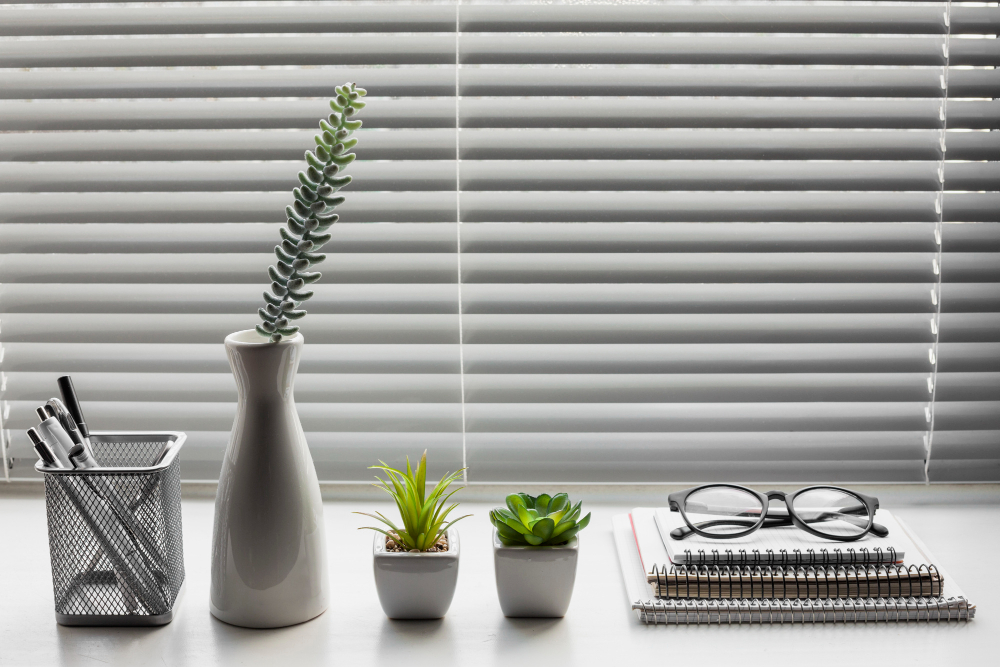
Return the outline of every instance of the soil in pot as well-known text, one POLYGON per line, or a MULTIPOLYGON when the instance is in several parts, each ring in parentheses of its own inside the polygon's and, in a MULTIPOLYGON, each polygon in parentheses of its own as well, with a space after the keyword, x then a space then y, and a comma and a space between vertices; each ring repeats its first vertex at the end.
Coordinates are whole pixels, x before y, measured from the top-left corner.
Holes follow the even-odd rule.
POLYGON ((408 550, 403 546, 395 541, 391 538, 386 538, 385 548, 386 552, 393 553, 402 553, 408 551, 412 553, 440 553, 448 551, 448 537, 444 535, 430 548, 423 552, 416 549, 408 550))

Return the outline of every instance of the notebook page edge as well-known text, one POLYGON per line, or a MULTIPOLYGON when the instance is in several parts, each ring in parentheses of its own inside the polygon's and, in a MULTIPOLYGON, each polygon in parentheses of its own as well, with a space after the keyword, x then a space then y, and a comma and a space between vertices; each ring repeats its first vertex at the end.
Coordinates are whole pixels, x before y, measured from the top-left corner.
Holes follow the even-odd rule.
POLYGON ((617 552, 627 595, 633 609, 644 602, 651 605, 651 592, 643 592, 648 586, 640 559, 635 535, 632 528, 631 514, 620 514, 613 517, 613 529, 617 552))
MULTIPOLYGON (((961 588, 956 581, 939 562, 934 557, 926 545, 912 529, 901 518, 896 517, 897 523, 913 544, 915 549, 920 553, 926 564, 934 564, 943 580, 943 589, 941 597, 948 598, 954 597, 969 600, 961 588)), ((973 609, 974 607, 970 600, 969 604, 973 609)))

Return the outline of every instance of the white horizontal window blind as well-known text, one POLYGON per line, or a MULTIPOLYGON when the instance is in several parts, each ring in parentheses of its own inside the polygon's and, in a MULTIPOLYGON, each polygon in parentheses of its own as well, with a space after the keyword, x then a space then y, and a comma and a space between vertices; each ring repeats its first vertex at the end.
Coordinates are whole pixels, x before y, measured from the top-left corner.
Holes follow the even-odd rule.
POLYGON ((34 458, 24 433, 60 374, 72 373, 92 429, 186 430, 185 478, 215 478, 235 411, 235 390, 221 341, 228 332, 251 327, 296 173, 335 86, 353 80, 370 91, 353 176, 303 330, 307 342, 296 389, 299 411, 322 480, 368 480, 367 464, 431 449, 435 473, 468 465, 470 482, 963 481, 1000 480, 1000 101, 998 3, 670 0, 643 2, 232 2, 0 4, 0 435, 7 478, 31 478, 34 458))

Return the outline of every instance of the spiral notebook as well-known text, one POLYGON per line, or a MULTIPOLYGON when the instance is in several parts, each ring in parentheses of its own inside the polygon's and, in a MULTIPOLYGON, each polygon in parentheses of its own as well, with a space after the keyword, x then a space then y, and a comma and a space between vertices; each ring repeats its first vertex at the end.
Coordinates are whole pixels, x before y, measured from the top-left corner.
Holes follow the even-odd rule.
MULTIPOLYGON (((645 623, 688 624, 707 623, 798 623, 973 620, 976 610, 953 581, 944 584, 945 574, 939 572, 945 589, 940 596, 916 597, 817 599, 666 599, 653 597, 647 571, 643 564, 631 515, 614 516, 613 523, 615 540, 624 579, 626 594, 637 617, 645 623)), ((923 544, 918 548, 914 537, 912 554, 929 562, 931 558, 923 544)), ((897 520, 901 532, 906 528, 897 520)))
MULTIPOLYGON (((667 508, 636 508, 632 516, 652 514, 672 565, 857 565, 902 563, 908 550, 913 548, 912 543, 898 525, 894 516, 888 510, 878 510, 876 521, 890 530, 888 536, 883 538, 870 534, 855 542, 838 543, 818 537, 792 526, 761 529, 745 537, 722 540, 706 538, 695 534, 683 540, 674 540, 669 532, 686 524, 679 512, 672 512, 667 508)), ((655 563, 661 567, 669 563, 655 563)))
POLYGON ((737 599, 742 598, 791 599, 915 597, 940 596, 943 589, 943 578, 935 565, 781 566, 686 566, 654 567, 652 572, 647 573, 647 579, 656 597, 692 599, 737 599))

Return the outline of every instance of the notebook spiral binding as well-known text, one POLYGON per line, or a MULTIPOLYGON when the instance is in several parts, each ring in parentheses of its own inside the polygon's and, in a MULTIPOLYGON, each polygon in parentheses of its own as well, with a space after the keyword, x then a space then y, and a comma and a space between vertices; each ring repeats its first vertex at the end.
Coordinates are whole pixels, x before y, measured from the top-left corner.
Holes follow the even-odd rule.
POLYGON ((683 550, 685 564, 701 565, 705 564, 718 565, 730 564, 735 565, 848 565, 893 563, 897 560, 895 549, 891 547, 884 551, 877 547, 871 550, 866 548, 828 549, 809 549, 803 552, 797 548, 790 553, 783 548, 777 552, 770 549, 763 552, 756 550, 748 552, 742 549, 737 552, 729 549, 720 552, 714 549, 710 551, 702 550, 683 550))
POLYGON ((648 578, 657 597, 674 599, 749 598, 792 599, 840 598, 903 598, 940 596, 944 579, 935 565, 819 566, 751 566, 685 565, 654 567, 648 578))
POLYGON ((671 600, 635 601, 632 606, 641 620, 648 624, 691 624, 696 623, 735 624, 857 622, 930 621, 972 620, 976 609, 964 597, 938 598, 865 598, 861 599, 793 600, 740 599, 728 600, 671 600))

